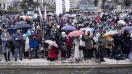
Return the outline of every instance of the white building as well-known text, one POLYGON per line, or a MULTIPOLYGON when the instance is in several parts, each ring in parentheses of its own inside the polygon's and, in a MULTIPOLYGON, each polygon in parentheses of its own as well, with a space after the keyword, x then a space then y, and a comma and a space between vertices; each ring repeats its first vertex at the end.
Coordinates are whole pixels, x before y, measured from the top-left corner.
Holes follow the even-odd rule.
POLYGON ((80 10, 83 11, 91 11, 89 12, 97 11, 98 7, 95 6, 93 2, 93 0, 81 0, 79 7, 80 10))
POLYGON ((12 3, 11 4, 12 0, 0 0, 0 8, 3 10, 7 10, 8 8, 12 3))
POLYGON ((8 6, 13 6, 14 3, 19 1, 23 1, 21 0, 0 0, 0 9, 5 10, 6 10, 10 7, 8 6))

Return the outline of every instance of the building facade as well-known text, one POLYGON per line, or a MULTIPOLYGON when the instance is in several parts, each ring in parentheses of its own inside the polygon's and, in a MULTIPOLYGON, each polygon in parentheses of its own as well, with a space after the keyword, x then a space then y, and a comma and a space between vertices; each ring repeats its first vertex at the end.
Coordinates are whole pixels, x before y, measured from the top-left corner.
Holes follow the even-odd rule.
POLYGON ((16 4, 21 1, 23 0, 0 0, 0 9, 5 11, 8 10, 8 9, 11 5, 12 7, 16 5, 14 4, 16 4))
POLYGON ((79 9, 79 5, 81 0, 70 0, 70 10, 74 10, 79 9))
POLYGON ((93 0, 81 0, 80 3, 79 7, 80 11, 91 11, 89 12, 97 11, 98 7, 95 6, 93 2, 93 0))
POLYGON ((12 3, 11 4, 12 0, 0 0, 0 9, 3 10, 7 10, 8 8, 12 3))

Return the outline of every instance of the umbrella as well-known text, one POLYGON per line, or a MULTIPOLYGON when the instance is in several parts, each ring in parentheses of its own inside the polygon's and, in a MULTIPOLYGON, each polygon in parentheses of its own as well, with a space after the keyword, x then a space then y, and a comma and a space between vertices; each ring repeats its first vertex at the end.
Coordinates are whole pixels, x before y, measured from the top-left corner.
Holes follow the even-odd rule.
POLYGON ((64 14, 63 17, 71 17, 71 15, 69 14, 64 14))
POLYGON ((45 40, 45 44, 46 43, 53 46, 58 48, 58 46, 56 42, 51 40, 45 40))
POLYGON ((74 31, 72 32, 71 32, 67 35, 70 36, 71 36, 71 37, 83 35, 85 33, 82 31, 74 31))
POLYGON ((92 31, 93 33, 94 29, 92 28, 87 27, 85 28, 81 28, 80 31, 92 31))
POLYGON ((118 34, 119 32, 116 30, 112 30, 107 32, 103 35, 105 36, 118 34))
POLYGON ((86 21, 82 24, 86 25, 89 24, 89 21, 86 21))
POLYGON ((33 18, 30 16, 24 16, 26 17, 24 18, 29 20, 33 18))
POLYGON ((71 17, 76 17, 76 14, 72 14, 71 17))
POLYGON ((76 30, 77 29, 73 26, 65 26, 61 28, 63 29, 61 30, 72 31, 76 30))
POLYGON ((60 18, 63 19, 67 20, 68 18, 63 16, 63 17, 60 18))
POLYGON ((127 23, 123 20, 119 20, 118 23, 118 24, 125 25, 127 23))
POLYGON ((125 31, 132 32, 132 26, 125 26, 127 27, 123 27, 122 30, 123 31, 125 31))
POLYGON ((10 27, 9 29, 8 27, 8 32, 11 33, 15 33, 16 29, 12 27, 10 27))
POLYGON ((19 24, 18 26, 17 24, 15 28, 18 29, 28 28, 32 28, 32 26, 28 24, 19 24))
POLYGON ((50 12, 46 15, 48 15, 53 16, 54 14, 50 12))
POLYGON ((17 22, 16 25, 27 24, 27 22, 23 21, 19 21, 21 22, 17 22))
POLYGON ((27 16, 21 16, 18 18, 21 18, 25 20, 25 17, 27 16))

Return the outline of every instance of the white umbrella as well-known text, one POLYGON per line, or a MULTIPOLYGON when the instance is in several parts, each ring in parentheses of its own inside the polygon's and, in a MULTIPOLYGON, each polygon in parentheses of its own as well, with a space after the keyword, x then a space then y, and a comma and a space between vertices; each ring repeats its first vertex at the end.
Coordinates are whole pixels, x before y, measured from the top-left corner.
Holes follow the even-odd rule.
POLYGON ((63 17, 71 17, 71 15, 69 14, 64 14, 63 17))
POLYGON ((58 48, 58 46, 56 42, 51 40, 45 40, 45 44, 46 43, 53 46, 58 48))
POLYGON ((51 12, 50 12, 47 14, 52 16, 55 15, 51 12))
POLYGON ((116 30, 112 30, 107 32, 103 35, 105 36, 118 34, 119 32, 116 30))
POLYGON ((92 28, 87 27, 85 28, 81 28, 80 31, 94 31, 94 29, 92 28))
POLYGON ((72 14, 71 17, 76 17, 76 14, 72 14))
POLYGON ((118 23, 118 24, 125 25, 127 23, 123 20, 119 20, 118 23))

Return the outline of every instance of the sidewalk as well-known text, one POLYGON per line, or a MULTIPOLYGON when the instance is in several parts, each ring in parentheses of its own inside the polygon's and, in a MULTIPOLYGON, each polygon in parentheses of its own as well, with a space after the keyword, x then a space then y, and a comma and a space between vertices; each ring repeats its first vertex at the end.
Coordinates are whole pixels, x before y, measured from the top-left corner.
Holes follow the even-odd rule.
POLYGON ((74 63, 69 62, 69 60, 59 61, 52 61, 54 62, 49 61, 46 59, 34 59, 28 60, 30 59, 24 59, 21 61, 14 61, 14 58, 11 58, 11 61, 7 62, 5 61, 3 55, 0 54, 0 60, 1 58, 0 65, 24 65, 29 66, 27 65, 31 66, 30 65, 34 66, 38 66, 41 65, 39 66, 44 65, 46 66, 51 65, 101 65, 99 64, 103 65, 107 65, 118 64, 116 65, 127 64, 125 65, 130 64, 132 64, 132 63, 129 59, 121 60, 116 60, 112 59, 104 58, 105 62, 99 63, 95 62, 95 59, 94 58, 89 60, 81 61, 80 63, 76 63, 72 62, 74 63))
POLYGON ((121 60, 119 61, 105 58, 105 62, 100 63, 100 64, 95 62, 94 59, 88 60, 78 63, 71 63, 66 60, 67 61, 54 61, 52 62, 45 59, 36 59, 28 60, 30 59, 25 59, 22 61, 16 61, 16 62, 13 60, 9 62, 5 62, 4 60, 0 61, 0 65, 13 65, 11 66, 16 65, 22 65, 26 66, 24 65, 29 66, 40 66, 45 65, 43 66, 57 65, 55 66, 60 65, 85 65, 83 66, 88 65, 110 65, 117 64, 115 65, 127 64, 125 65, 130 64, 132 64, 132 61, 131 63, 128 59, 124 60, 121 60))

